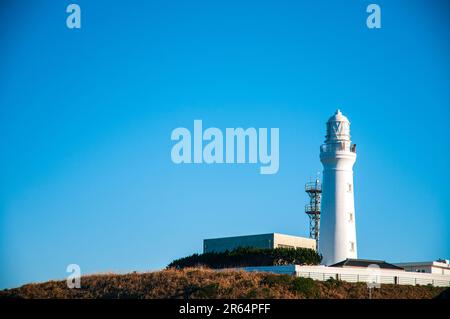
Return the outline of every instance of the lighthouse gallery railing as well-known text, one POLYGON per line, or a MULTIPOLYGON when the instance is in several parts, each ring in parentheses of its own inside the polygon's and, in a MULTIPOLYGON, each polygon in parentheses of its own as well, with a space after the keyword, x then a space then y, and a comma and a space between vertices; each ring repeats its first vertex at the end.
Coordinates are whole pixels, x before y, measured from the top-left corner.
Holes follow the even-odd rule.
POLYGON ((333 152, 340 151, 345 151, 349 152, 356 153, 356 144, 353 144, 349 142, 336 142, 338 143, 328 144, 322 144, 320 147, 320 151, 323 153, 333 152))

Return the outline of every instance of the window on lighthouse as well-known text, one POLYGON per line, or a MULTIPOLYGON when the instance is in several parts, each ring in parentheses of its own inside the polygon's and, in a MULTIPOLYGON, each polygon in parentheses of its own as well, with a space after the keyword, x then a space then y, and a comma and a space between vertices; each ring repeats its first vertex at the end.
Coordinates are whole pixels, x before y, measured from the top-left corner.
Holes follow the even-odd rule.
POLYGON ((352 184, 351 183, 347 183, 347 188, 348 186, 347 192, 351 193, 352 191, 352 184))
POLYGON ((353 222, 353 213, 350 212, 348 213, 349 217, 349 222, 353 222))
POLYGON ((355 243, 354 242, 350 242, 350 251, 353 252, 355 251, 355 243))

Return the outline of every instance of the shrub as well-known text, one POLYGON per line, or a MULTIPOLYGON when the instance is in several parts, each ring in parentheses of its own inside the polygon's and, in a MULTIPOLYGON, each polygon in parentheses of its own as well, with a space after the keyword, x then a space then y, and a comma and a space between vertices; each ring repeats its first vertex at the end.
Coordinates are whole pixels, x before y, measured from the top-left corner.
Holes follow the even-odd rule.
POLYGON ((262 266, 285 265, 291 264, 306 265, 318 265, 323 257, 314 250, 305 248, 295 248, 297 249, 287 248, 263 249, 247 247, 240 247, 235 250, 215 253, 217 252, 197 254, 175 260, 168 265, 168 268, 183 269, 181 268, 204 266, 216 269, 223 268, 243 267, 252 266, 262 266))
POLYGON ((209 299, 213 298, 217 298, 218 291, 219 287, 219 284, 218 283, 214 283, 205 286, 199 289, 197 294, 196 297, 197 298, 209 298, 209 299))
POLYGON ((332 288, 336 288, 340 286, 341 286, 342 283, 343 282, 337 279, 333 278, 330 277, 330 278, 326 280, 326 283, 327 287, 332 288))
POLYGON ((289 275, 284 275, 268 274, 261 282, 271 287, 276 286, 287 286, 291 282, 293 277, 289 275))
POLYGON ((304 295, 308 297, 315 297, 316 289, 316 285, 313 279, 309 278, 306 278, 298 277, 293 280, 292 285, 292 290, 298 293, 302 293, 304 295))

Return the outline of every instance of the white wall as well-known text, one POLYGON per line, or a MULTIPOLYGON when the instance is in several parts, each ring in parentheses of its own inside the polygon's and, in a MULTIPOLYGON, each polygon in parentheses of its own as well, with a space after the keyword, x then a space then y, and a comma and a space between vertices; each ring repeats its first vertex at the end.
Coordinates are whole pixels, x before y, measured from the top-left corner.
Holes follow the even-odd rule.
POLYGON ((450 287, 450 275, 442 275, 426 273, 419 273, 395 270, 389 270, 381 269, 377 272, 363 268, 345 268, 335 267, 287 265, 285 266, 246 267, 243 270, 250 271, 255 271, 270 272, 278 274, 290 274, 322 281, 328 280, 330 278, 337 279, 349 282, 370 282, 375 278, 379 284, 420 285, 429 285, 445 287, 450 287))

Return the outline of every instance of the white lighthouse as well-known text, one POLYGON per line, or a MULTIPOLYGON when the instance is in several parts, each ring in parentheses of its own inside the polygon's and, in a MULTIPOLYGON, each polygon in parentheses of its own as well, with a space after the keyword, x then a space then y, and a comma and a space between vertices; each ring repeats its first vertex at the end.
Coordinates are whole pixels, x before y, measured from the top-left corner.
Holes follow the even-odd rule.
POLYGON ((353 174, 353 166, 356 160, 356 145, 351 143, 350 136, 350 122, 338 109, 333 116, 329 119, 326 125, 327 129, 325 144, 321 145, 320 154, 320 159, 324 167, 323 176, 321 212, 321 228, 319 242, 320 253, 323 255, 323 263, 326 265, 331 265, 349 258, 357 259, 357 249, 355 220, 354 197, 353 174))

